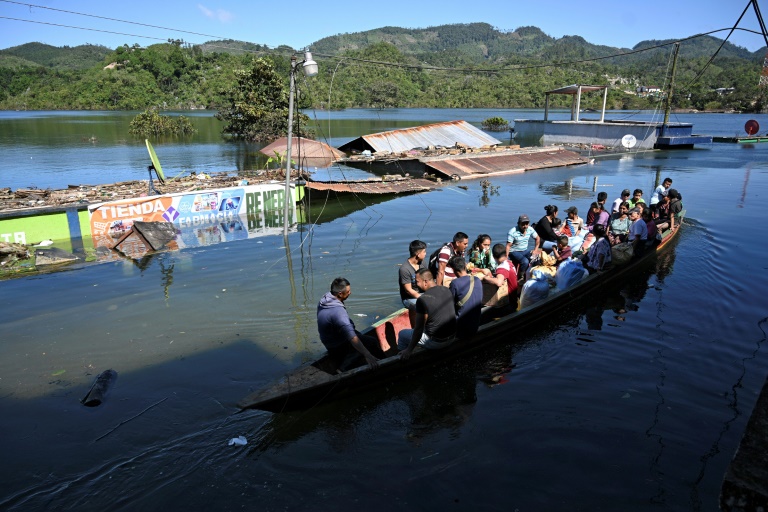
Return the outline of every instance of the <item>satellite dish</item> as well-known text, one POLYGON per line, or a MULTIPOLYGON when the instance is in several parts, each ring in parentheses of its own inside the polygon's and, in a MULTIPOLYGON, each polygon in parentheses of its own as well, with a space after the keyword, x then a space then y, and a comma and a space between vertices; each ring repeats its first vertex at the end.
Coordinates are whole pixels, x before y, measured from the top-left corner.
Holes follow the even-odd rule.
POLYGON ((161 165, 153 147, 147 138, 145 140, 146 146, 149 153, 152 166, 156 172, 158 179, 161 183, 165 183, 165 177, 161 165))
POLYGON ((626 135, 622 137, 621 142, 622 146, 628 149, 632 148, 636 145, 637 141, 636 137, 634 135, 630 134, 626 134, 626 135))
POLYGON ((754 135, 758 132, 760 127, 758 122, 755 120, 751 119, 746 122, 744 128, 747 134, 751 136, 752 135, 754 135))

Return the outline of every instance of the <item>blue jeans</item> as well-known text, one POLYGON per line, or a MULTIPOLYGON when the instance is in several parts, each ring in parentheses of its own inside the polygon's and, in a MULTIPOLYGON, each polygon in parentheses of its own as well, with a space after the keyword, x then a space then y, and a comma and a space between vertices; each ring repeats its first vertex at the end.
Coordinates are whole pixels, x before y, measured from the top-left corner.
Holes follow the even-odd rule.
MULTIPOLYGON (((444 340, 440 340, 431 338, 425 333, 423 333, 421 338, 417 343, 421 346, 428 349, 439 349, 444 348, 451 344, 455 339, 454 335, 444 340)), ((398 333, 397 346, 399 351, 405 350, 410 344, 413 335, 414 329, 403 329, 398 333)))
POLYGON ((509 255, 512 262, 519 265, 518 276, 525 276, 530 264, 530 260, 532 253, 532 249, 529 249, 525 251, 512 251, 509 255))
POLYGON ((546 241, 542 241, 541 246, 542 249, 548 251, 549 253, 549 251, 557 246, 557 243, 555 242, 546 241))

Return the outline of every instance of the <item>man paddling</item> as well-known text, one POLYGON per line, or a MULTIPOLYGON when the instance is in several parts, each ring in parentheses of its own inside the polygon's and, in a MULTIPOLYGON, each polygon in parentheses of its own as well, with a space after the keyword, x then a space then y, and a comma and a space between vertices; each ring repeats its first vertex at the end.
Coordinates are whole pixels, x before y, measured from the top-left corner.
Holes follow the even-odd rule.
POLYGON ((385 357, 377 338, 365 335, 357 331, 347 312, 344 302, 351 294, 351 287, 349 281, 342 277, 338 277, 331 283, 331 290, 324 295, 317 306, 317 315, 318 331, 322 342, 341 371, 354 367, 357 359, 355 351, 362 355, 372 369, 378 368, 378 359, 385 357))

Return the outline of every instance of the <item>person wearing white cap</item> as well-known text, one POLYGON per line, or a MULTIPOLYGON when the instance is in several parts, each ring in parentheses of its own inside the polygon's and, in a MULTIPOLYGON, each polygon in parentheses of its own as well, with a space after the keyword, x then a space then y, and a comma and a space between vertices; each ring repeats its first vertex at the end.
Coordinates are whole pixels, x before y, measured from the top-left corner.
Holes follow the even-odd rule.
POLYGON ((519 218, 516 226, 509 230, 506 250, 513 263, 519 265, 518 276, 518 280, 522 281, 530 264, 530 260, 533 255, 538 255, 540 251, 539 247, 540 243, 540 238, 534 229, 530 227, 530 220, 528 216, 523 213, 519 218), (532 237, 535 241, 535 245, 533 249, 529 249, 530 240, 532 237))

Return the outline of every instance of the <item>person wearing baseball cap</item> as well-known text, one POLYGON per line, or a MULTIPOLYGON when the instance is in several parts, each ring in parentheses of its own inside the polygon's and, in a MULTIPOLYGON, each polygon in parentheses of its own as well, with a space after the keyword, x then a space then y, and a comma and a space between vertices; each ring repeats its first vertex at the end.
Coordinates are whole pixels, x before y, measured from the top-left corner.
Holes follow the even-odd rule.
POLYGON ((535 230, 530 227, 530 220, 528 216, 524 214, 519 216, 517 225, 511 229, 508 234, 508 240, 506 246, 506 251, 513 263, 519 265, 518 276, 518 282, 522 282, 525 278, 526 272, 529 266, 532 255, 540 253, 539 249, 540 239, 535 230), (535 241, 535 247, 529 250, 529 242, 532 237, 535 241))
POLYGON ((585 226, 584 220, 578 216, 578 210, 576 206, 571 206, 565 210, 567 215, 565 220, 567 228, 570 232, 570 236, 574 237, 577 236, 583 236, 580 232, 585 226))

